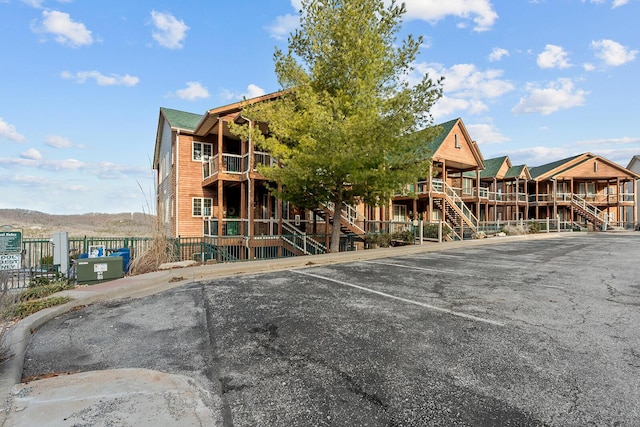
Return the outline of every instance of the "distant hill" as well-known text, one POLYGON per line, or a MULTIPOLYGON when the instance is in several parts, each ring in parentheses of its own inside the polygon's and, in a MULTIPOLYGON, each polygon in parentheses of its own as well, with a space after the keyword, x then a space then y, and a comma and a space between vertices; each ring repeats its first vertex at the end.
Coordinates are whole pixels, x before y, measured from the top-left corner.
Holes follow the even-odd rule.
POLYGON ((115 214, 95 213, 90 213, 78 215, 54 215, 36 211, 21 209, 0 209, 0 226, 7 225, 23 229, 23 237, 43 237, 50 238, 53 232, 68 232, 70 237, 143 237, 152 236, 156 218, 152 215, 141 213, 119 213, 115 214))

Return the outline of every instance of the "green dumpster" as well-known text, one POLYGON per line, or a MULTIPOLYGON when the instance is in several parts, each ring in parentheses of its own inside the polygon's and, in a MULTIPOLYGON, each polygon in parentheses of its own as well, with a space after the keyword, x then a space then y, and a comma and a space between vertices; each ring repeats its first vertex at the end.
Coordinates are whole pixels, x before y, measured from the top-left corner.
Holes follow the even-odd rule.
POLYGON ((93 284, 116 279, 122 278, 124 274, 123 269, 123 257, 119 256, 110 256, 108 257, 82 258, 77 260, 77 264, 76 279, 78 284, 93 284))

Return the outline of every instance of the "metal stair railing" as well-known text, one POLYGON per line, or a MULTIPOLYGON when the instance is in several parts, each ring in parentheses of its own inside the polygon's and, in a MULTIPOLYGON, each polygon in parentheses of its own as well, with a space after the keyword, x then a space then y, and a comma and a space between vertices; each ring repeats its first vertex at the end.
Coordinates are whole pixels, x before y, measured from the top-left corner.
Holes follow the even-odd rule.
MULTIPOLYGON (((347 223, 351 226, 351 228, 358 232, 358 234, 365 234, 365 231, 357 224, 358 214, 357 210, 352 206, 343 201, 341 212, 341 218, 347 223)), ((335 205, 333 202, 329 202, 324 206, 335 216, 335 205)))
POLYGON ((595 206, 588 203, 584 199, 580 197, 573 193, 572 198, 572 204, 577 207, 597 222, 601 223, 606 231, 609 219, 609 215, 605 213, 599 209, 595 206))
POLYGON ((284 232, 281 238, 306 255, 322 254, 327 252, 326 248, 323 244, 308 236, 288 221, 286 220, 282 221, 284 232))
POLYGON ((475 232, 478 226, 478 220, 461 198, 458 195, 445 181, 433 181, 432 186, 433 191, 443 193, 447 198, 449 203, 457 207, 463 219, 473 230, 475 232))
POLYGON ((442 202, 439 198, 434 200, 434 205, 443 212, 445 216, 453 225, 448 225, 450 232, 447 237, 448 240, 453 241, 460 241, 464 239, 459 234, 455 230, 455 225, 460 217, 457 211, 449 206, 449 209, 443 207, 442 202))

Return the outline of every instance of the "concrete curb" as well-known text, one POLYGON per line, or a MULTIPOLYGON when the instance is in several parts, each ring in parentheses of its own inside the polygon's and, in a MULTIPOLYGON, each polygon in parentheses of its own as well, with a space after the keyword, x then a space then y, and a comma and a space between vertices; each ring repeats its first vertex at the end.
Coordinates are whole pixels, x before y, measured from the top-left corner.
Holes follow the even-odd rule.
POLYGON ((159 271, 137 276, 132 276, 91 286, 77 288, 60 294, 73 298, 69 303, 37 312, 15 324, 5 336, 4 343, 10 350, 11 357, 0 365, 0 391, 6 398, 5 405, 0 407, 2 426, 12 406, 12 387, 21 381, 25 352, 32 333, 46 322, 77 307, 112 300, 126 298, 141 298, 190 283, 237 275, 248 275, 315 266, 335 264, 447 250, 452 250, 457 248, 538 239, 561 238, 584 235, 583 233, 544 233, 539 234, 493 238, 436 244, 415 245, 311 256, 221 264, 206 265, 159 271))

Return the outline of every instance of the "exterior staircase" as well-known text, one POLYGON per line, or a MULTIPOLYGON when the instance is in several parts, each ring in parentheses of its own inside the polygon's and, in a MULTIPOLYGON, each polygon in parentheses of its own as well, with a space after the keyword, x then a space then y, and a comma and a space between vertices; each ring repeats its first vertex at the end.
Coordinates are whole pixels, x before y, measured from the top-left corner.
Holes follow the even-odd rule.
POLYGON ((283 231, 282 238, 289 247, 288 249, 295 253, 303 255, 311 255, 322 254, 327 252, 326 246, 314 239, 308 236, 297 228, 296 226, 289 221, 283 219, 282 224, 283 231))
POLYGON ((442 198, 434 197, 434 205, 443 212, 443 215, 452 229, 452 236, 461 240, 463 236, 458 235, 454 229, 464 224, 469 229, 471 233, 476 233, 478 226, 478 220, 468 207, 453 189, 449 185, 442 181, 434 181, 432 183, 432 192, 442 195, 442 198))
POLYGON ((609 225, 609 215, 599 209, 595 206, 588 203, 582 198, 574 194, 572 196, 571 204, 577 214, 586 220, 601 228, 601 230, 605 231, 611 228, 609 225))
MULTIPOLYGON (((356 209, 344 202, 340 211, 341 219, 341 232, 346 235, 358 236, 359 238, 363 238, 365 232, 358 224, 359 216, 356 209)), ((328 218, 332 222, 335 215, 335 205, 332 203, 327 203, 319 213, 322 217, 328 218)))

